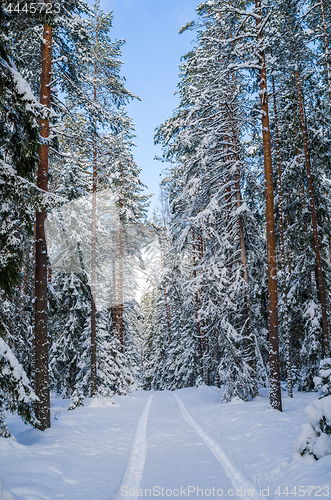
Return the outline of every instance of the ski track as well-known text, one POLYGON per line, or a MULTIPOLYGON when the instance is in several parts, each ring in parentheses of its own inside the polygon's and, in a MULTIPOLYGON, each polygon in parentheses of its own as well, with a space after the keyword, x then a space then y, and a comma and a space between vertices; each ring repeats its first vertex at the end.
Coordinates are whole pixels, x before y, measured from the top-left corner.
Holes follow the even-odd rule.
POLYGON ((253 490, 253 495, 248 496, 256 500, 260 498, 258 492, 253 484, 240 473, 236 468, 218 443, 204 431, 204 429, 196 422, 176 393, 174 395, 181 413, 183 417, 186 421, 196 432, 200 436, 221 465, 232 483, 235 490, 240 490, 244 493, 244 490, 253 490))
MULTIPOLYGON (((139 488, 143 473, 147 451, 147 437, 146 433, 148 417, 149 412, 153 398, 153 394, 149 396, 149 397, 138 422, 125 471, 123 475, 119 489, 115 497, 109 497, 112 499, 114 498, 123 500, 123 496, 121 494, 121 487, 124 486, 128 488, 128 490, 132 489, 137 492, 139 488)), ((130 496, 130 500, 137 500, 137 495, 133 496, 130 496)))

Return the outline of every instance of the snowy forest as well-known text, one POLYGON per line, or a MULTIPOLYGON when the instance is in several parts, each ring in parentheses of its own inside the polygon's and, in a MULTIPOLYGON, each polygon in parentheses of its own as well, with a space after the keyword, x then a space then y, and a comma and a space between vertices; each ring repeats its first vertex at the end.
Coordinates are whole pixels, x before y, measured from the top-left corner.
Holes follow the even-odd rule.
POLYGON ((207 386, 222 389, 222 402, 252 404, 262 390, 268 391, 270 408, 282 412, 282 399, 313 391, 318 418, 302 438, 298 450, 317 459, 331 453, 331 370, 330 347, 331 293, 331 7, 328 0, 208 0, 197 5, 196 19, 183 26, 179 32, 191 31, 194 42, 180 62, 178 87, 179 105, 162 124, 155 123, 155 143, 161 145, 164 165, 159 206, 152 217, 148 216, 149 199, 134 157, 135 127, 125 108, 131 100, 140 99, 126 87, 120 52, 125 40, 112 38, 113 14, 102 11, 99 0, 92 5, 80 0, 30 4, 23 0, 0 2, 0 354, 0 437, 13 437, 5 418, 13 411, 26 423, 44 432, 51 427, 51 394, 67 400, 74 415, 88 398, 123 396, 139 389, 150 392, 207 386))

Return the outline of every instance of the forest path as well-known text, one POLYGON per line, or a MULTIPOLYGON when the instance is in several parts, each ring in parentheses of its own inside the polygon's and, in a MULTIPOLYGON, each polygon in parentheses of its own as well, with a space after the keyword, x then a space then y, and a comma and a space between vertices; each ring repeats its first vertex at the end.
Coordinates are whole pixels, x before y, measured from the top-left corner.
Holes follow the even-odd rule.
POLYGON ((248 478, 252 478, 257 486, 260 500, 265 497, 274 500, 288 499, 289 492, 300 485, 314 485, 316 496, 322 487, 322 496, 326 497, 326 491, 331 491, 331 456, 313 463, 303 460, 290 461, 294 441, 305 418, 305 407, 316 399, 316 393, 295 393, 295 398, 284 398, 284 413, 270 410, 267 390, 262 390, 259 397, 248 403, 238 402, 220 404, 221 394, 217 388, 205 387, 168 391, 147 392, 140 390, 126 396, 115 396, 115 404, 108 398, 101 397, 85 400, 85 406, 67 412, 69 401, 57 397, 52 399, 52 427, 43 432, 24 424, 17 415, 6 414, 7 423, 16 440, 0 438, 0 479, 12 493, 11 499, 28 500, 105 500, 111 498, 130 500, 134 497, 127 489, 142 490, 137 495, 144 499, 206 498, 243 499, 253 498, 252 494, 247 492, 248 478), (285 493, 279 496, 279 488, 285 493))
MULTIPOLYGON (((137 491, 139 488, 144 468, 147 450, 147 440, 146 433, 148 417, 153 397, 152 393, 148 398, 147 402, 141 415, 138 422, 137 427, 131 447, 129 456, 126 468, 122 478, 120 487, 117 496, 118 499, 122 498, 121 492, 123 487, 128 489, 128 491, 132 490, 137 491)), ((133 499, 138 497, 137 495, 129 497, 133 499)))
MULTIPOLYGON (((224 497, 233 494, 232 498, 237 498, 234 493, 234 488, 248 488, 247 482, 236 480, 235 484, 231 481, 237 472, 232 466, 232 475, 225 473, 224 466, 226 459, 222 465, 215 452, 216 444, 213 449, 206 441, 206 432, 203 436, 197 430, 198 425, 188 413, 183 404, 175 394, 167 391, 154 393, 153 402, 150 409, 147 427, 147 438, 148 444, 145 465, 139 489, 144 497, 148 497, 150 489, 152 495, 157 496, 157 494, 171 498, 188 496, 194 498, 208 495, 209 489, 211 496, 217 497, 217 489, 221 497, 221 489, 224 497)), ((138 498, 138 491, 135 495, 128 498, 138 498)), ((126 486, 122 480, 122 486, 126 486)))
MULTIPOLYGON (((203 440, 220 464, 231 481, 234 489, 241 492, 247 492, 247 495, 256 500, 259 498, 259 494, 256 489, 253 483, 246 479, 234 465, 222 448, 219 443, 218 443, 196 422, 176 393, 174 395, 181 413, 183 417, 186 421, 203 440)), ((239 496, 246 496, 242 494, 239 496)))

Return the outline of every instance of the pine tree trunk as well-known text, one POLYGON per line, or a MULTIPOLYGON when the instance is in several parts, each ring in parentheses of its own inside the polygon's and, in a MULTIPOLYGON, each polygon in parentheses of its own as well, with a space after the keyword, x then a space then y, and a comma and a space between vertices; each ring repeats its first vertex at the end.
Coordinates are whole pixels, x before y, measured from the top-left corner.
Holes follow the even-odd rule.
POLYGON ((322 25, 324 41, 324 49, 326 61, 327 79, 328 86, 328 90, 330 105, 331 103, 331 73, 330 58, 329 47, 328 38, 327 25, 325 16, 324 5, 324 0, 321 0, 320 4, 321 8, 322 21, 322 25))
MULTIPOLYGON (((35 392, 39 399, 36 403, 36 416, 40 423, 39 429, 44 430, 51 426, 50 417, 50 406, 49 383, 47 331, 47 251, 44 226, 46 218, 46 211, 36 212, 35 229, 35 262, 34 283, 35 305, 34 303, 35 321, 35 357, 34 361, 35 379, 35 392)), ((49 108, 50 108, 51 54, 52 56, 52 28, 45 24, 43 34, 41 83, 40 88, 40 103, 49 108)), ((40 147, 39 156, 39 161, 37 177, 37 186, 45 192, 48 188, 48 155, 49 147, 47 143, 40 147)), ((41 120, 41 129, 40 133, 43 138, 49 138, 49 120, 41 120)))
POLYGON ((279 214, 280 245, 281 255, 281 262, 282 284, 283 298, 284 308, 283 319, 286 343, 286 367, 288 391, 288 396, 293 398, 292 370, 291 349, 291 338, 289 330, 287 295, 286 274, 285 257, 284 234, 283 200, 282 193, 282 169, 280 151, 277 104, 276 98, 274 77, 272 75, 273 99, 274 108, 275 130, 277 164, 278 180, 277 184, 278 190, 279 214))
POLYGON ((120 264, 120 260, 119 256, 120 252, 120 228, 121 222, 119 217, 119 225, 117 247, 117 274, 115 283, 116 295, 116 300, 115 317, 116 335, 118 340, 120 341, 119 334, 119 307, 120 302, 119 281, 119 276, 120 270, 119 268, 120 264))
POLYGON ((276 243, 274 212, 273 177, 272 167, 271 144, 268 104, 267 81, 267 75, 265 59, 265 55, 263 47, 263 33, 261 27, 262 16, 261 1, 255 0, 255 10, 261 17, 256 21, 258 34, 257 39, 260 45, 260 80, 259 84, 260 88, 260 98, 264 160, 265 180, 266 212, 267 257, 268 271, 269 322, 269 358, 270 380, 270 404, 272 408, 282 411, 281 391, 280 382, 279 349, 278 332, 278 309, 277 286, 277 266, 276 243))
POLYGON ((327 314, 325 292, 323 281, 322 266, 319 244, 316 215, 311 172, 310 157, 308 147, 307 135, 302 98, 302 93, 298 73, 299 72, 295 71, 295 77, 297 86, 302 134, 306 165, 308 189, 313 231, 315 253, 316 259, 318 289, 322 312, 322 328, 323 332, 322 345, 323 357, 327 359, 330 355, 329 330, 327 318, 327 314))
MULTIPOLYGON (((95 396, 97 392, 97 369, 96 336, 96 257, 96 223, 97 209, 96 205, 97 201, 97 174, 98 168, 97 161, 97 121, 95 118, 94 125, 93 163, 93 176, 92 199, 92 227, 91 229, 92 233, 91 246, 91 372, 90 393, 91 397, 95 396)), ((98 35, 98 27, 96 27, 95 40, 94 67, 94 84, 93 88, 94 92, 94 101, 97 101, 97 57, 98 35)))
POLYGON ((92 230, 91 253, 91 385, 90 389, 91 397, 95 397, 97 390, 97 384, 96 380, 97 376, 97 367, 96 344, 96 272, 96 212, 97 208, 96 206, 97 176, 97 156, 96 143, 95 141, 94 148, 93 177, 92 206, 92 230))

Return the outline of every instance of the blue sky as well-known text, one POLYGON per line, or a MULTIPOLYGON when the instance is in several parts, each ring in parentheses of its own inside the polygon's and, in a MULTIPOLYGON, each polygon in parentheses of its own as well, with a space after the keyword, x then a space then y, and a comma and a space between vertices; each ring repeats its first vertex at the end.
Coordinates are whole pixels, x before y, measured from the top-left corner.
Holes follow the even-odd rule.
POLYGON ((151 209, 156 205, 159 191, 160 174, 167 165, 153 159, 156 155, 160 155, 160 148, 153 145, 154 129, 168 118, 178 103, 178 96, 174 95, 178 81, 178 67, 181 57, 191 49, 194 32, 189 32, 179 35, 178 31, 182 25, 195 17, 195 10, 198 0, 101 0, 101 8, 106 12, 113 11, 114 17, 113 23, 112 38, 122 38, 127 39, 122 51, 122 58, 123 62, 122 73, 126 78, 126 85, 129 90, 139 96, 143 100, 130 103, 126 110, 133 119, 137 136, 135 140, 137 146, 134 151, 135 159, 138 165, 142 168, 141 177, 142 181, 148 185, 148 191, 157 194, 152 198, 151 209))

